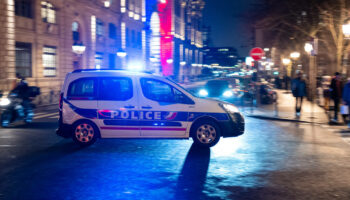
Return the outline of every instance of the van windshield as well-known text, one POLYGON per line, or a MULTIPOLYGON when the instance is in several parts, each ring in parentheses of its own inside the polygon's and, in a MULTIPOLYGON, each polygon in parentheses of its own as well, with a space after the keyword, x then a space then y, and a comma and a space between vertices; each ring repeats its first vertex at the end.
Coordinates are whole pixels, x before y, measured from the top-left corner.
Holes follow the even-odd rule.
POLYGON ((193 91, 189 90, 185 88, 170 78, 166 77, 167 80, 173 83, 179 87, 180 88, 184 90, 193 96, 196 97, 200 97, 198 96, 197 95, 195 91, 193 91))

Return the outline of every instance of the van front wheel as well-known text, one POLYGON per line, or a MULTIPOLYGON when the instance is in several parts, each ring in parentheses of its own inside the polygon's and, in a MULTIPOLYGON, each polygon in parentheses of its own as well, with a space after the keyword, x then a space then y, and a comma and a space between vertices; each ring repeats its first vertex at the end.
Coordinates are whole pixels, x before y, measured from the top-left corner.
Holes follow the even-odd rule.
POLYGON ((220 135, 221 137, 219 126, 214 122, 209 120, 205 120, 194 124, 194 126, 191 133, 195 144, 200 146, 207 147, 211 147, 217 144, 220 139, 220 135))
POLYGON ((73 132, 72 137, 74 142, 81 146, 88 146, 94 143, 97 139, 99 132, 98 134, 98 130, 95 125, 88 121, 82 121, 75 123, 75 125, 73 127, 73 132))

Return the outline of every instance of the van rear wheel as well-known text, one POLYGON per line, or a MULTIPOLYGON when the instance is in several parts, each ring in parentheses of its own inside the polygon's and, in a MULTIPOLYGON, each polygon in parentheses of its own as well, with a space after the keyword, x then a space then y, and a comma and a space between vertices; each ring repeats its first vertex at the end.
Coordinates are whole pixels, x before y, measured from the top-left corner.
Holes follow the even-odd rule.
POLYGON ((97 140, 99 133, 97 127, 92 123, 88 121, 82 121, 75 123, 75 125, 73 126, 73 130, 72 137, 74 142, 81 146, 88 146, 92 144, 97 140))
POLYGON ((220 131, 219 126, 214 122, 210 120, 204 120, 194 124, 194 126, 191 130, 191 134, 195 144, 204 147, 211 147, 217 144, 220 139, 221 134, 220 131))

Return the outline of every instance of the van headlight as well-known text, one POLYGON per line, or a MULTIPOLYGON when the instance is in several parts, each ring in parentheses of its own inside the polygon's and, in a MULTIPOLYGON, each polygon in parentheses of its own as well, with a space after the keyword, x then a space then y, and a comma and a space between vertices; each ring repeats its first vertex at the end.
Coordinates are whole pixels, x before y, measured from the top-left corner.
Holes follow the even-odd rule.
POLYGON ((229 98, 227 97, 232 97, 233 95, 232 91, 227 90, 227 92, 226 90, 223 94, 223 96, 229 98))
POLYGON ((202 88, 199 92, 199 95, 203 97, 204 97, 208 96, 208 94, 207 90, 203 89, 202 88))
POLYGON ((239 111, 237 107, 231 104, 219 103, 219 104, 226 112, 231 113, 239 113, 239 111))
POLYGON ((6 106, 10 104, 11 102, 8 98, 4 97, 0 99, 0 106, 6 106))

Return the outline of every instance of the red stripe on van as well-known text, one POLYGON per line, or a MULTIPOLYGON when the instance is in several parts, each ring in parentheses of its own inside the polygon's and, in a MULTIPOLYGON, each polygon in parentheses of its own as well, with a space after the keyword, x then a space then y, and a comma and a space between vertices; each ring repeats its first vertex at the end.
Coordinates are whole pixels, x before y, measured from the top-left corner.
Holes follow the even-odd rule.
POLYGON ((101 127, 101 129, 110 130, 139 130, 139 128, 129 127, 101 127))

